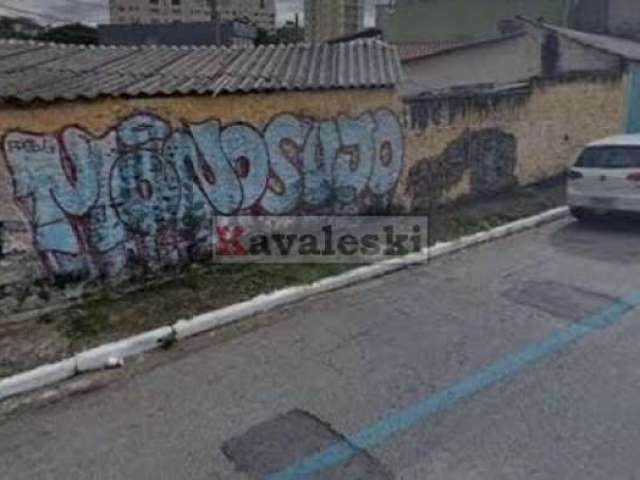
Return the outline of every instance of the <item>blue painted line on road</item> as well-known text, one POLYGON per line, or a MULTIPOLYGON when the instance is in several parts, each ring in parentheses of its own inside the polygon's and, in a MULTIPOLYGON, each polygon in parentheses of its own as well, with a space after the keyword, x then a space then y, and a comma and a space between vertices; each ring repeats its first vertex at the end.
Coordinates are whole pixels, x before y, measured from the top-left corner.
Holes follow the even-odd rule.
POLYGON ((453 407, 456 403, 513 375, 528 366, 552 354, 560 351, 594 332, 606 329, 622 321, 623 316, 640 305, 640 294, 618 299, 600 312, 565 329, 559 330, 540 341, 532 344, 517 354, 510 355, 464 378, 450 387, 424 399, 400 412, 368 427, 321 452, 309 456, 281 471, 268 476, 267 480, 298 480, 337 466, 347 461, 362 450, 380 445, 393 436, 414 426, 435 414, 453 407))

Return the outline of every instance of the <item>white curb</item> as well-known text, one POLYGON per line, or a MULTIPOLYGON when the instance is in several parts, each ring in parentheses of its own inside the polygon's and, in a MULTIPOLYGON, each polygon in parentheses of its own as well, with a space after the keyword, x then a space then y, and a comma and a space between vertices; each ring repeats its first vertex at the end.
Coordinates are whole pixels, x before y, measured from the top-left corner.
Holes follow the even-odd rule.
POLYGON ((72 377, 76 374, 76 362, 74 357, 73 358, 52 364, 47 364, 25 372, 12 376, 0 380, 0 400, 22 393, 33 390, 65 380, 72 377))
POLYGON ((167 341, 184 339, 278 307, 294 303, 311 296, 339 289, 381 276, 425 261, 454 253, 472 246, 508 236, 514 233, 533 228, 542 224, 561 219, 568 215, 568 207, 561 207, 483 232, 460 238, 450 242, 437 244, 418 253, 395 259, 387 260, 371 265, 355 269, 336 276, 325 278, 308 285, 292 287, 267 294, 260 295, 250 300, 236 304, 186 320, 180 320, 172 326, 166 326, 132 337, 98 347, 78 354, 70 359, 47 365, 0 380, 0 401, 6 398, 60 382, 79 373, 106 368, 114 361, 121 361, 126 358, 159 348, 167 341))
POLYGON ((174 335, 172 327, 162 327, 157 329, 116 342, 108 344, 80 353, 75 356, 76 366, 77 372, 82 372, 103 369, 109 366, 112 360, 121 361, 126 358, 156 349, 162 345, 164 341, 168 340, 174 335))

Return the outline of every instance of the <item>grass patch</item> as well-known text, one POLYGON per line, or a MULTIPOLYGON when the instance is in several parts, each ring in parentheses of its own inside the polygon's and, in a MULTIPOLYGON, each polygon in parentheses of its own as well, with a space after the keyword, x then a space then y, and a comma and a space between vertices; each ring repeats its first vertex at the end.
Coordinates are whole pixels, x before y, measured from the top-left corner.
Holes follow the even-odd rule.
POLYGON ((110 308, 114 303, 109 297, 101 297, 88 302, 80 308, 70 311, 71 315, 63 322, 58 322, 58 327, 61 334, 73 344, 87 339, 99 337, 112 329, 113 325, 110 319, 110 308))

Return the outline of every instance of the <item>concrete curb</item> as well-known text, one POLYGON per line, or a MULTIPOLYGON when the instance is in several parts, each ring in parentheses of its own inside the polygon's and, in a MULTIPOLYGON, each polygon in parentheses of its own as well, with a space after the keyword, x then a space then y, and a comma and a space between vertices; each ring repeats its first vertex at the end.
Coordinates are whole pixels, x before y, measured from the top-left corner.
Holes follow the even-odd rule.
POLYGON ((124 339, 120 341, 103 345, 93 349, 80 353, 75 356, 76 366, 77 373, 103 369, 109 366, 117 366, 124 358, 136 355, 157 349, 174 336, 173 331, 171 327, 162 327, 145 333, 124 339), (112 361, 116 361, 113 365, 109 365, 112 361))
POLYGON ((180 320, 173 325, 160 328, 80 353, 69 359, 47 365, 0 380, 0 401, 10 397, 63 381, 83 372, 102 369, 116 365, 126 358, 160 348, 168 342, 184 339, 276 308, 295 303, 312 296, 336 290, 397 271, 436 258, 452 254, 473 246, 501 238, 551 222, 568 216, 568 207, 560 207, 537 215, 445 243, 439 243, 418 253, 358 268, 333 277, 328 277, 308 285, 292 287, 259 296, 247 301, 236 304, 186 320, 180 320))
POLYGON ((0 400, 22 393, 30 391, 68 379, 76 375, 76 362, 75 357, 74 358, 51 364, 47 364, 25 372, 9 377, 5 378, 0 381, 0 400))

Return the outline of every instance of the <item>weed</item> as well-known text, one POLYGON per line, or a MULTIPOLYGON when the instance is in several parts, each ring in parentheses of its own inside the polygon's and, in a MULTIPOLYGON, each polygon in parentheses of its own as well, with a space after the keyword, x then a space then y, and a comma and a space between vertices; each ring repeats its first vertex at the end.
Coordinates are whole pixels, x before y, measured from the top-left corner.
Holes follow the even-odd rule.
POLYGON ((177 342, 177 335, 175 330, 172 330, 171 334, 164 338, 160 340, 160 348, 164 350, 168 350, 172 348, 177 342))
POLYGON ((72 342, 80 341, 84 339, 97 337, 111 330, 112 326, 110 319, 109 308, 112 304, 112 300, 106 296, 92 300, 87 303, 68 318, 61 322, 60 327, 61 333, 72 342))

